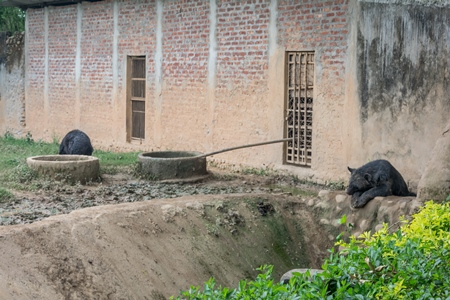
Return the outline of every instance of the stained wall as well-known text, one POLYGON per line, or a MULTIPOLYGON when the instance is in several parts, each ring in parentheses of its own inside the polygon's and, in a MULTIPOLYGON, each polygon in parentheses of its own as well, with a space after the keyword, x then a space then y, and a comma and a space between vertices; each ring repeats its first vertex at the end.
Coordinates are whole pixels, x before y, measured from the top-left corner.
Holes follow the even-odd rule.
POLYGON ((14 34, 7 32, 0 32, 0 124, 3 134, 7 133, 14 135, 23 135, 25 126, 25 94, 24 89, 25 83, 24 68, 25 64, 24 37, 24 32, 18 32, 14 34))
POLYGON ((357 42, 356 50, 359 117, 361 126, 361 158, 366 159, 386 158, 401 168, 403 175, 411 180, 420 177, 429 161, 432 150, 437 140, 450 119, 450 81, 448 68, 450 60, 449 52, 450 48, 450 9, 441 2, 440 6, 428 5, 428 1, 420 1, 426 5, 394 4, 379 1, 358 2, 356 20, 357 25, 354 29, 357 42))

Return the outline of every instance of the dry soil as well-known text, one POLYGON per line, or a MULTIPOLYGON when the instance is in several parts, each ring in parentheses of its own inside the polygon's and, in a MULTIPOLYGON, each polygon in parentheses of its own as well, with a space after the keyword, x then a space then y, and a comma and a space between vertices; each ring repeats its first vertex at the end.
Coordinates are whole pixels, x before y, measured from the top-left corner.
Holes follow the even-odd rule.
POLYGON ((321 187, 299 182, 294 177, 276 175, 268 176, 246 175, 212 170, 212 176, 201 181, 161 182, 138 180, 126 173, 104 176, 102 182, 85 185, 68 185, 56 182, 43 182, 38 192, 17 192, 15 201, 0 204, 0 254, 0 299, 167 299, 192 285, 200 285, 213 275, 218 284, 235 288, 240 279, 254 279, 258 273, 257 268, 265 263, 274 265, 274 279, 291 269, 308 267, 319 268, 332 242, 332 237, 319 223, 310 202, 315 200, 321 187))

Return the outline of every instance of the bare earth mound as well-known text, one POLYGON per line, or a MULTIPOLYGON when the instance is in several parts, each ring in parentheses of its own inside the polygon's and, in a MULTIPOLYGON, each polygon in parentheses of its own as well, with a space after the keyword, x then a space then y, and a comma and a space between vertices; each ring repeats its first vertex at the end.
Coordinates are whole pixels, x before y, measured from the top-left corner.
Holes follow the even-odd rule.
POLYGON ((243 176, 220 174, 199 183, 161 183, 133 180, 120 175, 113 178, 106 178, 102 184, 90 186, 55 186, 36 194, 18 194, 14 203, 1 203, 0 220, 3 224, 32 223, 0 227, 0 299, 167 299, 192 285, 198 286, 213 276, 219 285, 236 287, 240 279, 254 279, 258 273, 257 268, 265 264, 274 265, 274 277, 277 281, 283 273, 295 268, 319 268, 333 243, 335 236, 344 229, 335 222, 345 213, 355 225, 355 231, 371 230, 382 222, 395 222, 401 214, 409 215, 417 207, 412 198, 376 198, 363 210, 351 210, 348 197, 341 192, 320 191, 315 187, 293 182, 280 177, 243 176))
POLYGON ((257 274, 256 268, 264 264, 275 264, 277 276, 297 266, 321 267, 319 257, 325 255, 330 243, 320 226, 316 225, 311 215, 301 210, 301 205, 285 196, 252 195, 204 195, 89 208, 75 211, 67 215, 56 216, 28 225, 13 226, 0 228, 2 260, 0 274, 0 299, 164 299, 179 293, 180 289, 188 289, 190 285, 199 285, 213 275, 221 285, 235 286, 242 278, 254 278, 257 274), (302 212, 302 225, 291 217, 302 212), (300 247, 306 240, 310 241, 307 247, 300 247))

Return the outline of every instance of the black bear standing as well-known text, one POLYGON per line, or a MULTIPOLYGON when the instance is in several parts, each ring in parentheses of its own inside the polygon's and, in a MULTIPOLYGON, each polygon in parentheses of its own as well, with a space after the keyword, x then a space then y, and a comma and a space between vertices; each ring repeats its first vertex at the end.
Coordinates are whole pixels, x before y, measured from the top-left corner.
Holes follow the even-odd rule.
POLYGON ((348 187, 346 191, 347 194, 352 195, 351 204, 353 208, 360 208, 366 205, 369 201, 378 196, 382 196, 383 197, 392 195, 401 196, 416 196, 416 194, 410 192, 401 174, 386 160, 375 160, 364 165, 357 169, 348 168, 351 174, 348 187))
POLYGON ((85 133, 81 131, 76 129, 77 130, 73 130, 66 134, 61 143, 60 146, 59 154, 87 155, 92 155, 93 151, 93 147, 92 147, 90 139, 85 133))

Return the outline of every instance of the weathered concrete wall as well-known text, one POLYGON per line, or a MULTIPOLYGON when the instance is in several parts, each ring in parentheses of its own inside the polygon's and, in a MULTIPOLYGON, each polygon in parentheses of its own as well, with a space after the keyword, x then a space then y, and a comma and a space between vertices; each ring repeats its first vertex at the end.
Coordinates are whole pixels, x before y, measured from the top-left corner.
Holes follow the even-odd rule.
POLYGON ((386 158, 399 168, 412 185, 416 185, 429 160, 436 141, 449 120, 450 112, 450 81, 448 68, 450 59, 449 53, 450 47, 450 6, 439 6, 419 5, 413 2, 408 5, 374 1, 360 1, 355 7, 357 48, 356 52, 361 130, 360 162, 378 158, 386 158))
POLYGON ((11 36, 10 34, 3 32, 0 35, 0 133, 10 132, 11 134, 22 135, 24 131, 25 121, 25 92, 24 88, 25 84, 24 68, 25 64, 24 45, 24 33, 17 33, 11 36))
POLYGON ((426 200, 432 199, 437 202, 444 201, 450 194, 450 121, 445 128, 444 128, 440 137, 433 148, 431 158, 426 167, 418 184, 418 191, 417 196, 419 199, 426 200))

